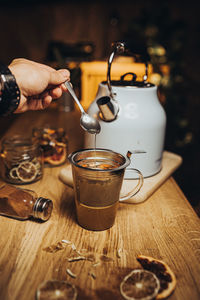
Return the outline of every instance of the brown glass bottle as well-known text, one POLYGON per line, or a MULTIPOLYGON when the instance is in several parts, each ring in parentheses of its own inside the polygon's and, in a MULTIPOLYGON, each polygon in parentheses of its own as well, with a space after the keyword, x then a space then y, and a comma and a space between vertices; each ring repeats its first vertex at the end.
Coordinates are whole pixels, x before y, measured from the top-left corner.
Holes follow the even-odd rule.
POLYGON ((42 197, 38 197, 34 191, 25 189, 18 188, 11 185, 6 184, 0 187, 0 215, 3 215, 18 219, 25 220, 33 217, 44 221, 48 220, 51 214, 53 208, 53 204, 51 200, 42 197))

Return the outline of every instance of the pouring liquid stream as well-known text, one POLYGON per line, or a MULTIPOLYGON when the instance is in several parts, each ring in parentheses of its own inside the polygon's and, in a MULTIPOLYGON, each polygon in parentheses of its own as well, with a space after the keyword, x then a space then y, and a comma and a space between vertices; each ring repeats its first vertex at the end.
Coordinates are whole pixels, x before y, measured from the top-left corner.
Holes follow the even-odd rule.
POLYGON ((99 155, 99 151, 97 149, 97 134, 93 134, 94 138, 93 154, 91 158, 92 159, 83 159, 80 163, 82 166, 91 168, 97 170, 111 170, 116 168, 120 166, 119 162, 112 160, 109 158, 104 158, 99 155))
MULTIPOLYGON (((95 156, 97 157, 96 147, 97 135, 95 132, 94 137, 94 142, 95 156)), ((97 168, 97 161, 95 158, 95 168, 97 168)))

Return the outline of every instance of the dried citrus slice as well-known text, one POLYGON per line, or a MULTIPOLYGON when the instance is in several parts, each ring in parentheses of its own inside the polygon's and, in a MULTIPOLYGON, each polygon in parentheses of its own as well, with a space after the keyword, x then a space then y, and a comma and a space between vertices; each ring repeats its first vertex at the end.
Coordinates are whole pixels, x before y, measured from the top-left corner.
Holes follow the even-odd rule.
POLYGON ((34 158, 31 162, 34 164, 37 170, 37 175, 41 175, 43 165, 42 167, 42 161, 37 158, 34 158))
POLYGON ((52 280, 48 280, 50 281, 46 281, 40 284, 36 292, 36 299, 39 300, 76 300, 77 296, 77 291, 76 287, 72 284, 68 282, 64 281, 52 280))
POLYGON ((15 167, 11 169, 9 173, 10 177, 13 179, 18 179, 17 172, 16 173, 17 167, 15 167))
POLYGON ((41 163, 40 158, 39 160, 36 156, 33 160, 30 161, 38 168, 42 167, 41 166, 41 163))
POLYGON ((176 286, 176 278, 173 272, 170 268, 166 263, 162 261, 148 256, 140 255, 137 258, 137 259, 144 269, 148 270, 152 272, 156 275, 160 282, 160 289, 156 299, 163 299, 169 296, 174 290, 176 286))
POLYGON ((48 134, 52 135, 57 131, 54 129, 48 128, 44 128, 44 132, 48 133, 48 134))
POLYGON ((16 173, 19 179, 24 182, 30 182, 34 180, 36 178, 37 174, 37 169, 35 165, 31 162, 23 162, 21 163, 20 163, 16 170, 16 173))
POLYGON ((59 165, 65 162, 67 154, 66 151, 66 147, 56 147, 56 153, 53 154, 53 155, 45 157, 44 160, 44 161, 49 163, 50 164, 55 165, 59 165))
POLYGON ((160 284, 158 279, 155 274, 149 271, 140 269, 136 269, 132 271, 126 276, 124 278, 120 285, 120 290, 121 294, 125 299, 130 300, 150 300, 155 298, 160 288, 160 284))

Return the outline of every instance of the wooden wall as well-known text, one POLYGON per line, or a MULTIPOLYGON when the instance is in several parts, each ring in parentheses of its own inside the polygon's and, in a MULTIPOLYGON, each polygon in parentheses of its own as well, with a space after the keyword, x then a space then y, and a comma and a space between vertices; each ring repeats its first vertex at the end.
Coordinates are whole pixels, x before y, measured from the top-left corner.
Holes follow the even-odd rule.
POLYGON ((104 54, 104 50, 110 38, 109 34, 115 38, 117 38, 117 34, 113 33, 109 25, 109 5, 101 4, 100 2, 70 1, 49 1, 49 4, 47 1, 39 3, 24 4, 20 6, 9 7, 5 6, 0 8, 0 28, 1 40, 0 59, 6 61, 19 56, 30 58, 30 59, 42 61, 45 57, 47 46, 49 41, 54 40, 70 43, 81 41, 91 41, 96 45, 95 58, 100 59, 104 54))
MULTIPOLYGON (((0 0, 0 61, 8 62, 15 57, 24 57, 38 61, 43 61, 45 57, 48 44, 50 40, 59 40, 63 42, 72 43, 80 41, 90 41, 94 43, 96 48, 94 58, 99 59, 103 58, 107 56, 111 41, 117 40, 123 38, 123 35, 127 30, 132 20, 142 13, 143 7, 148 4, 156 8, 160 2, 156 0, 149 1, 129 0, 118 1, 92 0, 94 1, 86 0, 82 1, 75 0, 71 1, 65 0, 48 1, 18 0, 0 0)), ((194 34, 194 26, 198 18, 196 5, 192 5, 193 1, 187 2, 177 0, 170 2, 171 12, 174 17, 180 17, 190 22, 191 38, 194 34)))

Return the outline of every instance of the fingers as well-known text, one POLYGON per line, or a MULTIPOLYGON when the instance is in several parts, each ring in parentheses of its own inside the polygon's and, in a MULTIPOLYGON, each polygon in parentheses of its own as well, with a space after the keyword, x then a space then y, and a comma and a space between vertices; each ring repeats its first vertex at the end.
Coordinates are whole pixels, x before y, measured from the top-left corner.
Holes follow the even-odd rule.
POLYGON ((57 87, 49 91, 49 94, 53 97, 51 98, 56 99, 62 96, 62 88, 61 87, 57 87))
POLYGON ((44 97, 42 101, 42 109, 44 109, 48 107, 51 103, 53 98, 49 95, 45 97, 44 97))
POLYGON ((61 87, 62 91, 66 91, 64 92, 68 91, 68 90, 65 84, 63 84, 65 83, 61 84, 61 87))
POLYGON ((61 86, 60 84, 60 86, 50 89, 46 91, 39 95, 39 98, 43 98, 42 99, 48 96, 49 95, 53 98, 51 99, 56 99, 61 97, 62 95, 63 90, 61 86))
POLYGON ((41 99, 42 98, 30 98, 26 101, 20 106, 19 106, 15 112, 16 113, 21 113, 25 112, 29 110, 42 110, 47 107, 51 103, 52 99, 53 98, 49 95, 47 95, 47 96, 41 99))
POLYGON ((58 85, 63 83, 67 80, 69 80, 70 76, 70 72, 66 69, 61 69, 57 71, 53 71, 50 73, 50 77, 49 84, 52 85, 58 85))
POLYGON ((69 80, 70 76, 70 72, 66 69, 55 70, 49 66, 35 62, 20 58, 12 61, 9 67, 13 73, 16 77, 17 82, 20 88, 21 94, 20 104, 15 113, 24 112, 28 110, 38 110, 43 109, 49 106, 52 100, 61 97, 62 93, 67 90, 64 85, 65 81, 69 80))
POLYGON ((42 97, 43 98, 35 99, 36 98, 29 99, 28 106, 28 110, 42 110, 46 108, 50 105, 52 101, 52 97, 48 94, 47 95, 42 97))
POLYGON ((52 100, 55 99, 60 98, 62 95, 62 91, 61 87, 57 87, 53 89, 45 92, 41 94, 38 98, 39 99, 31 99, 38 103, 36 103, 33 105, 31 109, 37 110, 46 108, 47 107, 51 104, 52 100))

